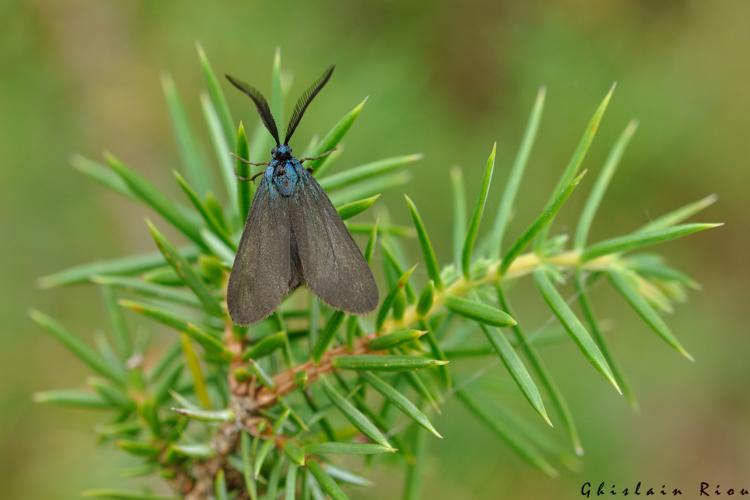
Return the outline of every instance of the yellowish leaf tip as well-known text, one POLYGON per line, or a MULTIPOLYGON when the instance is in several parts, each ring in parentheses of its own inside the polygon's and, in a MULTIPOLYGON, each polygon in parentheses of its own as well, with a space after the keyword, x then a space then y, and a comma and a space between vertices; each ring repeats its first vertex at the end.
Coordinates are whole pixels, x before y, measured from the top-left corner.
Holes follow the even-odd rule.
POLYGON ((28 309, 27 313, 30 318, 34 321, 38 323, 42 321, 44 317, 43 313, 42 313, 36 309, 32 308, 28 309))
POLYGON ((636 119, 631 119, 631 120, 626 127, 625 132, 627 135, 631 136, 634 134, 637 129, 639 125, 639 121, 636 119))
POLYGON ((579 173, 573 180, 571 184, 575 186, 579 184, 587 173, 588 169, 585 169, 579 173))
POLYGON ((693 356, 687 351, 684 348, 680 347, 679 350, 680 353, 691 362, 695 362, 695 360, 693 356))
POLYGON ((354 109, 353 111, 355 115, 358 115, 362 110, 368 101, 370 96, 366 96, 354 109))
POLYGON ((163 91, 166 93, 174 91, 175 87, 174 81, 172 77, 169 73, 163 73, 161 76, 161 80, 163 91))
POLYGON ((546 423, 551 427, 554 428, 554 426, 546 411, 545 411, 541 413, 541 414, 546 423))
POLYGON ((608 375, 608 379, 612 384, 617 391, 619 395, 623 395, 623 393, 621 389, 614 378, 613 377, 608 375))
POLYGON ((274 58, 274 66, 275 68, 280 66, 281 62, 281 50, 280 46, 275 47, 274 58))
POLYGON ((119 166, 119 161, 113 153, 106 149, 102 151, 102 155, 106 162, 112 166, 119 166))

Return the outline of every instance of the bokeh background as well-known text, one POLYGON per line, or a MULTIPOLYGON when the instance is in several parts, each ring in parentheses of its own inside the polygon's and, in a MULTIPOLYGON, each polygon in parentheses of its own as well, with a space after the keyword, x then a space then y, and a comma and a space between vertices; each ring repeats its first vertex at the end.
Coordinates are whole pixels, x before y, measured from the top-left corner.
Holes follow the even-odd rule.
MULTIPOLYGON (((367 94, 371 99, 348 139, 341 167, 396 154, 424 151, 426 158, 413 169, 412 183, 384 198, 395 220, 407 221, 400 192, 407 191, 420 206, 443 260, 449 259, 451 222, 448 171, 453 164, 465 167, 470 194, 477 192, 480 173, 494 139, 499 143, 495 194, 506 176, 538 86, 547 85, 546 113, 520 196, 515 232, 541 208, 594 108, 614 80, 619 86, 584 167, 597 171, 610 144, 632 117, 641 122, 593 228, 593 239, 620 234, 661 213, 714 192, 720 199, 700 219, 727 222, 725 227, 661 247, 672 263, 685 268, 705 286, 668 321, 698 361, 691 365, 657 340, 605 286, 595 294, 599 313, 614 325, 610 338, 642 405, 642 414, 633 413, 569 344, 550 348, 544 354, 577 415, 587 453, 580 469, 553 481, 525 465, 502 443, 453 403, 436 422, 447 439, 430 443, 430 457, 425 466, 425 498, 576 498, 583 481, 681 486, 691 496, 700 481, 750 487, 750 332, 747 327, 748 276, 750 82, 750 3, 743 1, 578 1, 520 2, 468 0, 461 2, 388 1, 240 2, 70 0, 0 1, 0 260, 2 268, 0 283, 0 474, 3 499, 73 499, 85 488, 128 484, 116 471, 127 459, 107 447, 98 447, 91 429, 98 415, 33 405, 30 396, 36 390, 80 385, 87 371, 26 318, 31 305, 60 318, 72 330, 88 338, 105 324, 99 294, 88 286, 41 292, 34 284, 37 277, 76 263, 153 248, 143 222, 147 213, 73 172, 68 159, 77 152, 96 157, 107 147, 170 192, 179 195, 170 172, 178 163, 159 82, 161 73, 172 73, 205 141, 197 95, 202 84, 194 44, 200 39, 218 71, 236 73, 267 91, 274 47, 281 46, 286 67, 295 73, 294 95, 329 63, 338 63, 337 74, 303 122, 296 141, 303 145, 313 132, 323 131, 367 94)), ((400 492, 401 471, 377 469, 378 488, 355 491, 362 498, 391 498, 400 492)), ((528 325, 542 324, 548 319, 540 300, 521 285, 516 303, 528 325)), ((574 222, 592 175, 559 218, 557 231, 574 222)), ((255 124, 249 102, 229 90, 234 115, 255 124)))

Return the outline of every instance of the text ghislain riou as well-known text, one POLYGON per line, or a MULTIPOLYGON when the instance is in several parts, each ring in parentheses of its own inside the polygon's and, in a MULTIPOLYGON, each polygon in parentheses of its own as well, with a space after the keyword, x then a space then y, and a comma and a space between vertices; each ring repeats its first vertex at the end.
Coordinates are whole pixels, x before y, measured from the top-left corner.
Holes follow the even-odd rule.
POLYGON ((674 497, 686 495, 704 497, 750 496, 750 486, 727 487, 702 481, 692 488, 681 488, 664 485, 657 487, 645 485, 640 481, 632 485, 624 486, 602 482, 594 484, 588 481, 581 484, 580 495, 586 498, 608 496, 660 496, 665 497, 670 496, 674 497))

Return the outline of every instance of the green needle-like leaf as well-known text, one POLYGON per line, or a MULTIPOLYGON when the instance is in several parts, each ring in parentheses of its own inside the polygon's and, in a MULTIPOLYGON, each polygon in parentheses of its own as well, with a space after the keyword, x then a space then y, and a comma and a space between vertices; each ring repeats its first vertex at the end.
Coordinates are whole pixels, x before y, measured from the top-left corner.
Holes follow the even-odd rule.
POLYGON ((442 290, 443 284, 440 272, 440 268, 432 244, 428 235, 424 224, 415 204, 408 195, 404 195, 411 214, 412 220, 416 230, 428 274, 434 284, 436 289, 442 290))
POLYGON ((448 364, 448 361, 401 355, 342 355, 333 358, 332 363, 335 368, 355 370, 396 372, 413 370, 448 364))
MULTIPOLYGON (((533 340, 524 333, 519 324, 510 327, 515 336, 515 346, 522 350, 545 389, 557 413, 561 419, 575 451, 576 455, 581 456, 584 452, 578 431, 568 404, 562 393, 544 365, 541 358, 532 344, 533 340)), ((512 315, 510 304, 500 286, 497 286, 498 304, 512 315)))
POLYGON ((260 472, 267 457, 271 450, 275 445, 274 440, 270 439, 264 441, 255 457, 253 473, 255 479, 258 480, 260 472))
MULTIPOLYGON (((334 126, 320 141, 316 146, 311 156, 318 156, 338 146, 341 141, 361 113, 367 101, 367 97, 339 121, 334 126)), ((325 157, 305 163, 307 167, 312 169, 316 176, 322 176, 326 168, 322 168, 325 157)))
POLYGON ((158 230, 150 221, 146 221, 152 236, 157 246, 167 262, 171 265, 184 282, 195 294, 209 313, 218 316, 222 316, 223 312, 221 307, 216 299, 197 273, 186 259, 179 252, 158 230))
POLYGON ((173 313, 157 307, 138 302, 127 300, 120 300, 120 305, 132 311, 147 317, 172 328, 187 335, 209 351, 222 354, 226 356, 230 355, 228 350, 219 338, 205 331, 196 325, 173 313))
POLYGON ((346 220, 363 212, 372 206, 382 196, 378 194, 367 198, 358 200, 336 207, 337 211, 343 220, 346 220))
POLYGON ((106 187, 122 195, 132 199, 136 198, 135 194, 131 191, 128 185, 116 174, 104 165, 100 163, 80 155, 76 155, 71 159, 71 163, 75 169, 87 176, 95 180, 106 187))
POLYGON ((320 486, 333 500, 348 500, 348 497, 334 480, 323 468, 316 460, 311 460, 307 462, 306 466, 320 486))
POLYGON ((637 121, 631 121, 622 133, 612 148, 598 177, 590 193, 582 212, 577 226, 574 245, 577 249, 581 249, 585 246, 589 231, 594 217, 623 154, 637 128, 637 121))
POLYGON ((116 445, 123 450, 131 454, 138 456, 154 457, 158 455, 160 451, 156 445, 144 442, 125 439, 116 440, 116 445))
MULTIPOLYGON (((154 383, 153 393, 155 402, 160 403, 168 400, 171 391, 176 390, 176 385, 182 375, 183 369, 183 364, 175 364, 174 366, 165 368, 163 377, 159 373, 154 373, 151 378, 152 383, 154 383)), ((182 349, 181 342, 175 345, 178 347, 177 354, 178 356, 182 354, 182 349)))
MULTIPOLYGON (((599 128, 600 123, 606 110, 615 88, 615 84, 613 84, 590 120, 572 157, 559 180, 552 197, 545 208, 544 212, 547 212, 554 202, 558 195, 567 189, 571 182, 577 175, 580 167, 599 128)), ((546 239, 547 231, 550 224, 546 224, 541 230, 535 242, 535 249, 538 251, 546 239)), ((551 218, 554 219, 554 212, 551 218)))
POLYGON ((284 122, 283 103, 284 91, 282 81, 281 48, 277 46, 274 52, 274 57, 272 71, 272 85, 270 109, 278 125, 280 125, 284 122))
POLYGON ((348 470, 328 464, 327 464, 324 469, 335 479, 342 483, 360 486, 374 486, 373 482, 366 479, 361 476, 355 474, 348 470))
POLYGON ((105 401, 99 396, 90 392, 76 389, 61 389, 59 390, 51 390, 34 393, 33 397, 33 401, 37 403, 50 404, 65 407, 87 409, 112 409, 111 404, 105 401))
POLYGON ((398 172, 393 174, 381 176, 376 178, 358 183, 331 193, 330 198, 334 206, 339 206, 364 198, 368 197, 391 190, 396 187, 406 184, 411 180, 411 174, 408 172, 398 172))
MULTIPOLYGON (((223 267, 227 270, 231 269, 232 264, 234 260, 236 251, 234 245, 228 246, 225 242, 213 232, 205 228, 201 230, 201 236, 206 246, 216 258, 212 261, 219 267, 223 267)), ((211 263, 210 257, 206 256, 202 256, 199 260, 199 266, 211 263)), ((218 273, 222 274, 223 270, 219 269, 218 273)))
MULTIPOLYGON (((104 275, 132 275, 155 269, 165 264, 165 259, 161 253, 152 253, 136 255, 115 259, 99 261, 72 267, 62 271, 40 278, 39 283, 40 288, 50 288, 88 282, 95 276, 104 275)), ((187 260, 194 260, 200 252, 194 247, 183 247, 178 250, 187 260)))
POLYGON ((593 337, 610 367, 616 381, 631 405, 635 410, 639 410, 639 405, 635 396, 611 352, 595 314, 586 287, 585 278, 581 271, 577 271, 575 277, 575 285, 579 303, 582 311, 593 337))
POLYGON ((235 413, 229 409, 219 410, 207 410, 191 408, 172 408, 173 411, 190 419, 205 422, 229 422, 235 419, 235 413))
POLYGON ((544 210, 527 229, 515 242, 503 257, 497 273, 502 276, 510 267, 515 260, 541 232, 543 229, 549 225, 556 214, 570 195, 580 182, 586 172, 584 171, 570 182, 565 189, 555 194, 553 198, 544 210))
POLYGON ((385 159, 350 168, 344 171, 324 177, 319 180, 320 185, 328 192, 331 192, 371 178, 381 176, 395 171, 404 166, 422 159, 423 154, 414 154, 385 159))
POLYGON ((413 460, 406 460, 406 467, 403 500, 417 500, 421 497, 423 472, 426 452, 425 434, 420 427, 412 426, 410 430, 410 443, 414 456, 413 460))
POLYGON ((285 493, 284 500, 295 500, 296 494, 296 481, 298 468, 298 464, 290 463, 287 472, 285 480, 285 493))
POLYGON ((445 300, 445 305, 450 311, 478 322, 492 326, 503 327, 515 325, 516 321, 509 315, 503 311, 492 306, 483 303, 454 296, 448 296, 445 300))
POLYGON ((376 322, 376 331, 380 331, 384 324, 386 318, 398 295, 403 289, 416 268, 416 264, 402 274, 395 285, 384 298, 377 315, 376 322))
POLYGON ((146 297, 150 297, 162 300, 192 307, 199 307, 200 303, 195 296, 188 292, 170 287, 151 283, 135 278, 116 276, 94 276, 91 281, 100 285, 104 285, 105 289, 117 288, 146 297))
POLYGON ((336 406, 346 419, 350 421, 357 429, 376 443, 388 448, 392 447, 383 433, 360 411, 347 399, 339 393, 323 378, 321 380, 322 386, 326 395, 333 405, 336 406))
POLYGON ((111 154, 105 152, 105 158, 110 167, 114 170, 129 187, 135 196, 153 209, 199 246, 203 245, 199 232, 199 222, 194 215, 183 207, 170 200, 144 178, 131 169, 127 167, 111 154))
POLYGON ((319 362, 333 339, 334 335, 343 321, 345 316, 344 311, 335 311, 329 318, 321 332, 313 349, 313 359, 316 363, 319 362))
POLYGON ((361 377, 377 391, 397 408, 401 410, 405 415, 413 420, 419 425, 430 432, 437 437, 442 439, 442 435, 438 432, 425 414, 413 403, 400 392, 375 374, 367 372, 361 372, 361 377))
POLYGON ((434 283, 431 279, 426 285, 419 297, 417 304, 417 312, 420 317, 425 317, 430 311, 434 302, 434 283))
POLYGON ((370 235, 375 228, 380 235, 388 235, 401 238, 408 237, 415 237, 415 232, 411 227, 389 224, 379 224, 376 229, 374 223, 360 223, 346 222, 346 226, 352 234, 363 234, 370 235))
POLYGON ((285 464, 286 461, 282 455, 274 463, 269 474, 268 479, 267 498, 272 499, 277 499, 278 495, 278 486, 282 468, 285 464))
POLYGON ((496 143, 495 143, 487 161, 480 193, 473 211, 462 253, 462 271, 465 278, 469 278, 472 261, 473 252, 484 211, 494 170, 496 151, 496 143))
POLYGON ((252 473, 252 456, 250 436, 247 432, 241 430, 240 441, 241 468, 245 486, 251 499, 257 499, 257 489, 255 480, 252 473))
POLYGON ((198 459, 208 459, 214 457, 216 453, 210 444, 171 444, 171 450, 182 456, 198 459))
POLYGON ((450 170, 451 183, 453 194, 453 211, 454 215, 453 226, 453 250, 456 270, 461 268, 462 253, 466 236, 466 215, 467 211, 466 202, 466 196, 462 170, 459 168, 455 167, 450 170))
POLYGON ((285 454, 290 461, 294 464, 298 466, 304 466, 306 461, 305 455, 303 450, 292 441, 285 441, 283 444, 283 450, 285 454))
POLYGON ((229 498, 225 477, 223 468, 219 470, 216 474, 214 484, 214 492, 215 500, 228 500, 229 498))
POLYGON ((716 202, 718 197, 714 194, 712 194, 692 203, 679 208, 655 219, 640 228, 638 232, 647 232, 659 229, 663 229, 681 222, 687 219, 716 202))
POLYGON ((227 139, 218 115, 208 95, 201 93, 201 103, 204 115, 209 131, 220 172, 226 192, 232 207, 237 206, 237 198, 236 185, 237 181, 234 166, 234 162, 230 154, 234 146, 235 138, 227 139))
MULTIPOLYGON (((381 247, 384 259, 384 264, 391 267, 397 276, 403 276, 405 272, 402 262, 396 254, 396 252, 392 246, 388 242, 387 244, 388 238, 383 238, 381 241, 381 247)), ((403 288, 406 294, 406 296, 410 304, 416 300, 416 295, 413 288, 407 279, 403 284, 403 288)), ((399 242, 391 240, 391 242, 396 244, 399 242)))
POLYGON ((178 171, 172 171, 181 188, 193 205, 198 211, 204 221, 213 233, 221 238, 224 243, 231 247, 235 245, 221 224, 208 209, 195 191, 178 171))
POLYGON ((205 159, 193 135, 187 115, 172 78, 168 75, 164 75, 162 79, 162 85, 169 111, 173 130, 182 162, 189 178, 200 194, 205 194, 210 188, 210 175, 205 163, 205 159))
POLYGON ((541 87, 538 92, 520 146, 509 175, 499 206, 491 238, 490 256, 500 255, 504 234, 511 217, 513 207, 528 159, 534 143, 541 119, 547 89, 541 87))
POLYGON ((721 223, 690 223, 680 225, 640 232, 640 231, 626 235, 605 240, 591 245, 583 251, 581 257, 582 263, 601 256, 624 252, 633 250, 683 237, 698 232, 721 226, 721 223))
POLYGON ((247 350, 242 356, 245 361, 253 359, 256 360, 269 355, 276 350, 284 346, 286 341, 286 331, 280 331, 264 337, 247 350))
POLYGON ((36 310, 30 310, 29 315, 32 320, 47 331, 68 349, 74 355, 93 370, 107 378, 119 384, 123 384, 125 380, 125 373, 118 367, 112 366, 108 364, 91 348, 81 341, 56 321, 50 317, 36 310))
MULTIPOLYGON (((129 359, 133 352, 133 348, 131 338, 121 309, 117 303, 117 299, 112 280, 108 283, 102 283, 102 291, 105 304, 111 325, 116 347, 122 359, 125 360, 129 359)), ((129 278, 112 277, 114 280, 123 279, 127 280, 129 278)), ((141 280, 134 280, 140 282, 141 280)))
POLYGON ((523 394, 531 405, 542 417, 548 425, 553 426, 545 408, 540 392, 517 353, 504 334, 496 329, 479 324, 488 341, 493 347, 523 394))
POLYGON ((478 403, 464 390, 456 392, 456 395, 466 408, 471 413, 484 423, 499 437, 504 441, 518 454, 531 465, 539 469, 552 478, 559 475, 557 471, 535 447, 520 436, 510 432, 507 428, 503 427, 490 413, 480 407, 478 403))
POLYGON ((121 409, 126 413, 130 413, 135 409, 135 405, 133 401, 124 390, 113 385, 108 381, 93 377, 88 380, 88 385, 103 399, 115 407, 121 409))
POLYGON ((650 328, 668 344, 689 360, 694 362, 694 358, 689 354, 672 333, 666 324, 654 309, 648 302, 638 291, 632 283, 632 280, 624 272, 614 271, 608 271, 607 275, 613 286, 623 297, 650 328))
POLYGON ((196 46, 199 57, 201 68, 206 82, 206 86, 211 103, 215 111, 227 144, 231 144, 234 139, 234 121, 225 97, 218 79, 213 69, 201 44, 196 42, 196 46))
POLYGON ((368 455, 384 453, 392 453, 396 451, 395 449, 378 444, 372 443, 354 443, 332 442, 310 444, 305 446, 304 450, 306 454, 311 455, 341 454, 354 455, 368 455))
POLYGON ((539 267, 534 273, 534 279, 541 293, 549 307, 583 353, 596 369, 605 376, 621 395, 622 393, 607 362, 596 343, 556 289, 550 280, 545 269, 539 267))
POLYGON ((418 339, 427 332, 422 330, 407 329, 392 332, 382 336, 371 339, 368 343, 368 349, 375 351, 392 349, 406 343, 412 342, 418 339))
POLYGON ((250 165, 239 159, 250 160, 248 141, 243 122, 240 122, 236 135, 235 146, 235 152, 236 156, 235 163, 236 187, 237 193, 236 197, 238 210, 238 227, 244 224, 251 205, 255 184, 250 180, 251 174, 250 165))

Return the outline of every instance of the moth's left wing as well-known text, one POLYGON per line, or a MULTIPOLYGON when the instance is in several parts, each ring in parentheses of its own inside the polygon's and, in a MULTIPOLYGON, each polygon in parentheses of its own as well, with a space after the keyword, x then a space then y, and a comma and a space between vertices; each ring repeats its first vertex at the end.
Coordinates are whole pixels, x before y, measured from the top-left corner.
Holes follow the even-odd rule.
POLYGON ((227 292, 227 303, 230 316, 235 323, 243 325, 258 322, 272 313, 279 305, 285 296, 300 284, 300 278, 296 262, 292 257, 291 230, 288 211, 289 201, 270 190, 274 189, 264 176, 255 194, 230 275, 227 292))
POLYGON ((297 168, 300 175, 300 183, 289 205, 292 234, 291 237, 296 244, 301 266, 302 277, 308 287, 326 303, 335 308, 352 313, 361 314, 374 310, 378 303, 378 290, 372 273, 361 252, 326 194, 310 173, 302 168, 297 168))

